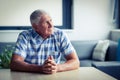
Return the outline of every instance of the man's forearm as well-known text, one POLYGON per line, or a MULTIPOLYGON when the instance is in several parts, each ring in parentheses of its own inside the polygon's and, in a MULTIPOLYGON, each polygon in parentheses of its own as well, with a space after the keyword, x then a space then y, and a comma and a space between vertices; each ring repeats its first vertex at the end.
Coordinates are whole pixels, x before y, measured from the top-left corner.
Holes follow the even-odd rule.
POLYGON ((13 61, 12 63, 11 61, 10 69, 13 71, 17 71, 30 72, 35 72, 42 73, 42 66, 39 66, 35 64, 31 64, 24 62, 17 61, 13 61))
POLYGON ((58 65, 58 72, 66 71, 71 70, 73 70, 79 68, 80 62, 78 60, 74 59, 70 60, 69 60, 62 64, 58 64, 57 67, 58 65))

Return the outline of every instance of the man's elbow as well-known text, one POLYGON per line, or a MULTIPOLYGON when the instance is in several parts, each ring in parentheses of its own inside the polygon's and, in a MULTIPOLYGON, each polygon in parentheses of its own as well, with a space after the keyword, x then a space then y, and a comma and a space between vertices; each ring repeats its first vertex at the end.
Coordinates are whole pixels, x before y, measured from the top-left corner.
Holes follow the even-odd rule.
POLYGON ((77 70, 80 66, 80 61, 78 60, 76 60, 76 68, 77 70))
POLYGON ((80 61, 78 59, 74 59, 73 63, 75 63, 71 65, 74 67, 74 69, 78 69, 80 66, 80 61))
POLYGON ((17 66, 15 65, 17 65, 15 61, 12 61, 10 64, 10 70, 12 71, 16 71, 17 70, 17 66))

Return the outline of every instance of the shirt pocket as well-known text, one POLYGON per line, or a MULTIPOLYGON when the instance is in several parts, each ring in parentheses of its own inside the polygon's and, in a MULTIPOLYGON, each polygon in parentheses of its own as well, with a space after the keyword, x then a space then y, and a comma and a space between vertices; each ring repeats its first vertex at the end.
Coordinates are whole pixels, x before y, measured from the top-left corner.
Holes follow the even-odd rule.
POLYGON ((61 58, 61 53, 58 51, 51 51, 50 56, 54 56, 53 57, 56 63, 59 63, 61 58))

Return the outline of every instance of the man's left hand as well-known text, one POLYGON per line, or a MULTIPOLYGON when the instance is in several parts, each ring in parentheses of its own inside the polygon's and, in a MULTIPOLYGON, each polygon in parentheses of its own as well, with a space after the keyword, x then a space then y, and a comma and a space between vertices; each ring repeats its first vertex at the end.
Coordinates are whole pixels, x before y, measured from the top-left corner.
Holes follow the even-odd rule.
POLYGON ((42 67, 43 73, 52 74, 57 72, 57 65, 54 60, 53 57, 54 56, 49 56, 48 58, 44 63, 42 67))

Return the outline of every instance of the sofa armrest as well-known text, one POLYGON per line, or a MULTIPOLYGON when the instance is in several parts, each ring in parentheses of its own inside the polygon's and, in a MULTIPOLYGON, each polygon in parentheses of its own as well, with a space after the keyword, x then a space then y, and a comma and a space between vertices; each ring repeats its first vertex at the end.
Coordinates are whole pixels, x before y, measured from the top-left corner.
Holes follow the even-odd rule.
POLYGON ((111 61, 107 62, 93 62, 92 65, 94 67, 112 76, 118 79, 120 79, 120 61, 111 61))
POLYGON ((6 47, 10 50, 14 48, 12 47, 15 47, 15 42, 0 42, 0 53, 2 53, 6 47))

